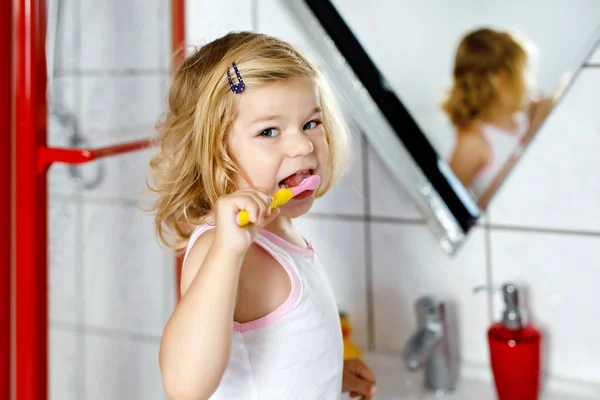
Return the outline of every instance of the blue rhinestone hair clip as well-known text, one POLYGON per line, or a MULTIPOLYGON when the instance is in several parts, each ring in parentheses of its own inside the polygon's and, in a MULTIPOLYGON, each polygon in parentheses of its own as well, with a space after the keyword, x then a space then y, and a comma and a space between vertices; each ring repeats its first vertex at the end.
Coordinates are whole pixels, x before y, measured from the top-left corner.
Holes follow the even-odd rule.
POLYGON ((245 85, 237 67, 235 62, 233 62, 232 65, 236 75, 238 82, 237 84, 234 84, 232 80, 230 72, 230 68, 228 66, 227 73, 227 78, 231 89, 234 94, 238 94, 244 91, 245 87, 245 85))

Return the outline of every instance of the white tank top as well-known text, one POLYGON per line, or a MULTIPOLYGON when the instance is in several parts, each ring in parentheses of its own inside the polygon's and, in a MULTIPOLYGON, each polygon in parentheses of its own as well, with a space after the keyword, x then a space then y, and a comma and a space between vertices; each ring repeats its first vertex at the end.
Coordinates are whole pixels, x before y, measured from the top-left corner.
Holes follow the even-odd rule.
POLYGON ((490 148, 490 158, 487 164, 476 176, 471 185, 470 190, 476 200, 483 195, 495 178, 501 171, 506 162, 517 149, 520 145, 521 138, 527 130, 529 125, 526 114, 522 113, 518 113, 513 116, 518 128, 514 131, 507 130, 491 124, 485 124, 482 128, 482 135, 487 142, 490 148))
MULTIPOLYGON (((343 343, 339 315, 332 289, 327 276, 310 244, 307 249, 298 247, 265 230, 261 230, 255 242, 277 260, 291 278, 291 291, 287 300, 271 313, 257 320, 244 323, 233 322, 232 348, 228 366, 217 390, 210 400, 244 399, 281 400, 341 399, 343 359, 343 343)), ((200 235, 213 226, 205 225, 197 228, 191 237, 186 251, 186 255, 200 235)))

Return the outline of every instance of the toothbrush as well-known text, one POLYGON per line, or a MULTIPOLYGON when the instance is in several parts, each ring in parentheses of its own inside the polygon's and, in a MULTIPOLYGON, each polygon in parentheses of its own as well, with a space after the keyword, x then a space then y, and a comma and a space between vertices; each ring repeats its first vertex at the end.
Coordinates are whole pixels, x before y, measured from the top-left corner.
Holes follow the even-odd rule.
MULTIPOLYGON (((270 205, 270 210, 285 204, 294 197, 303 192, 317 189, 320 184, 320 175, 311 175, 306 178, 297 186, 290 188, 284 188, 279 190, 273 194, 273 200, 270 205)), ((238 213, 236 218, 237 224, 241 227, 246 226, 249 222, 249 217, 247 211, 243 210, 238 213)))

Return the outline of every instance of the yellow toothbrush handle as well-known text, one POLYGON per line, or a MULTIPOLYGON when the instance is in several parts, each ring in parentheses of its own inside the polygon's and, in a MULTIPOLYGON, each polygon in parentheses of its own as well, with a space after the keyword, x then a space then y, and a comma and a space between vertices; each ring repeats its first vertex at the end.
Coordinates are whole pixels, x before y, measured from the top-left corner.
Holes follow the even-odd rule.
MULTIPOLYGON (((281 189, 273 195, 273 200, 270 205, 270 209, 273 209, 277 207, 286 204, 294 195, 291 189, 281 189)), ((240 227, 244 227, 250 222, 248 212, 245 210, 240 210, 237 215, 237 222, 240 227)))

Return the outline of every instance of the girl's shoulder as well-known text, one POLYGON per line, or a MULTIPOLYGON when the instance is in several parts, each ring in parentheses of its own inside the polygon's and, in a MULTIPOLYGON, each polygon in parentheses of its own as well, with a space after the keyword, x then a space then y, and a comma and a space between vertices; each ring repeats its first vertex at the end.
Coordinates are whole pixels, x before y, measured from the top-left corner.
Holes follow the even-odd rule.
POLYGON ((472 151, 474 150, 478 150, 486 152, 489 148, 489 144, 484 136, 483 129, 483 125, 477 124, 465 129, 458 131, 457 146, 463 147, 472 151))

